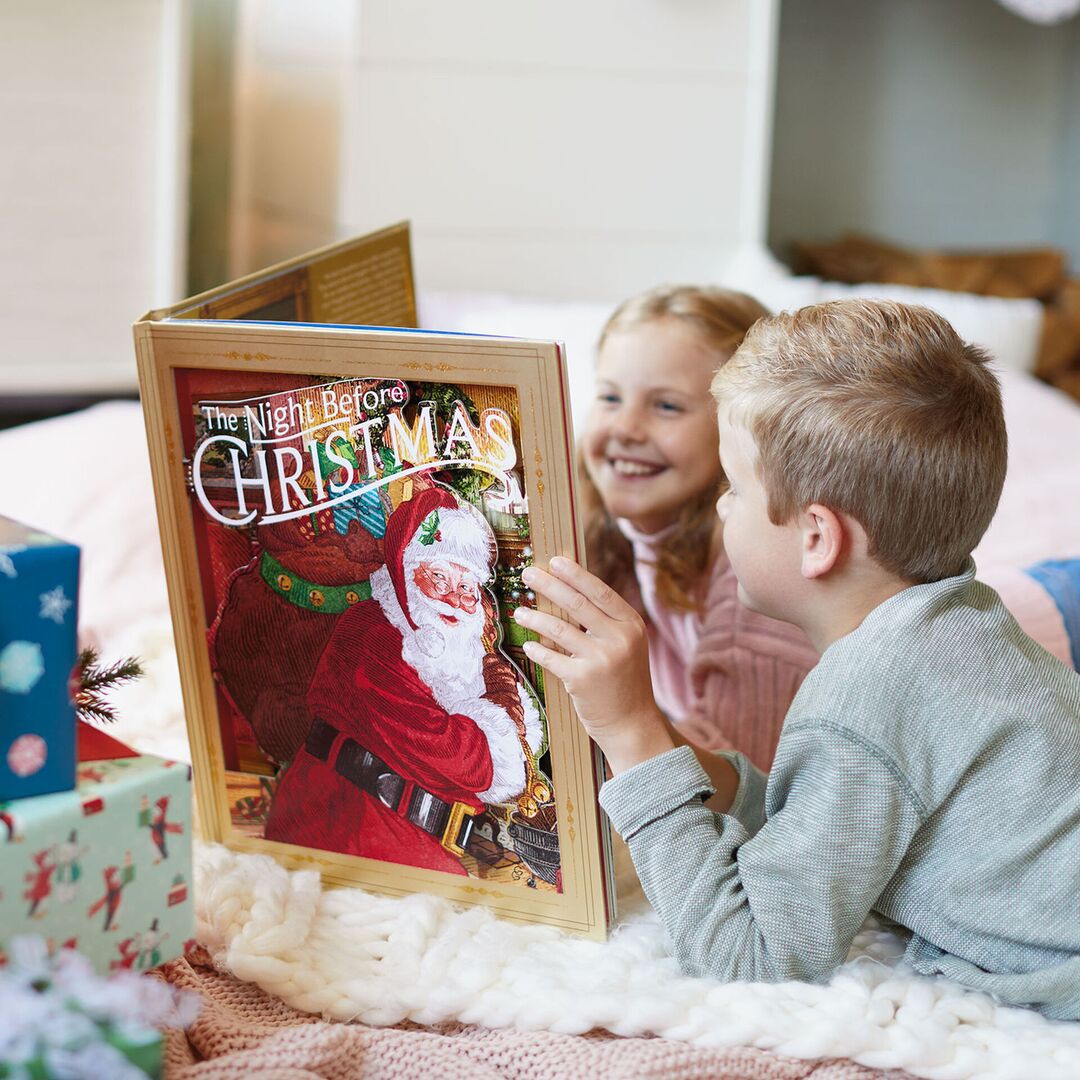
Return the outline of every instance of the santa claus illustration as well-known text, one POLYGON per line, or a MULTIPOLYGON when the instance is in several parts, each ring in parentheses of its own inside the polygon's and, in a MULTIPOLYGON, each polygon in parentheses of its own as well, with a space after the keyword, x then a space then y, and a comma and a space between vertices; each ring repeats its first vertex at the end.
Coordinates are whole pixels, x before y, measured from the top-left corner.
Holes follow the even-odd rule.
POLYGON ((265 831, 265 838, 458 874, 466 873, 458 857, 467 845, 473 816, 487 804, 510 802, 526 790, 543 737, 539 710, 519 671, 499 651, 485 646, 484 583, 490 578, 496 550, 493 533, 480 512, 437 485, 400 504, 389 519, 384 540, 385 564, 371 575, 371 599, 359 601, 341 615, 314 674, 306 698, 313 720, 305 742, 280 780, 265 831))

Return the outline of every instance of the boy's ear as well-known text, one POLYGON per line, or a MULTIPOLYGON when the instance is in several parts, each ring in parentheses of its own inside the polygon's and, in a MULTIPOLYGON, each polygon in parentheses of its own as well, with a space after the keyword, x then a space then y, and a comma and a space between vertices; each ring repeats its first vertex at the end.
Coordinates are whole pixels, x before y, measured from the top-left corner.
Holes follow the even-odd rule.
POLYGON ((805 579, 818 579, 828 574, 839 564, 847 543, 847 527, 841 516, 822 504, 812 504, 803 511, 802 518, 803 523, 801 573, 805 579))

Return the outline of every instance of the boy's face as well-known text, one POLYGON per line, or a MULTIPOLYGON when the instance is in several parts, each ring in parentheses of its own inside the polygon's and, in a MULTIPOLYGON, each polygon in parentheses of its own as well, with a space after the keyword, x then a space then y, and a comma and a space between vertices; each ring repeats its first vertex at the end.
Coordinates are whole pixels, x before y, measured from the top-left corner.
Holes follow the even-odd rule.
POLYGON ((737 579, 739 600, 751 610, 786 621, 793 621, 796 598, 803 580, 801 569, 802 532, 795 521, 785 525, 773 525, 768 516, 768 497, 757 470, 757 451, 752 435, 745 427, 731 420, 722 406, 718 415, 720 460, 729 485, 716 506, 723 528, 723 545, 737 579))
POLYGON ((637 530, 652 534, 674 523, 685 505, 709 490, 715 491, 719 476, 716 448, 715 414, 707 388, 715 368, 724 358, 708 347, 696 331, 671 319, 648 322, 610 333, 600 351, 596 366, 597 391, 582 437, 586 468, 611 516, 628 519, 637 530))

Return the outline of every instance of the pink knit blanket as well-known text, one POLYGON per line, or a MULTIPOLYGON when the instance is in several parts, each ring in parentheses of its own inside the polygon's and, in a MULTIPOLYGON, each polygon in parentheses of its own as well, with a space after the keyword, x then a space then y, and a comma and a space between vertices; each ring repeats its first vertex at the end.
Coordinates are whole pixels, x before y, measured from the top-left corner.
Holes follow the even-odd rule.
POLYGON ((911 1080, 908 1072, 874 1070, 847 1060, 804 1061, 752 1048, 709 1049, 656 1038, 622 1038, 599 1031, 580 1036, 492 1029, 455 1023, 425 1027, 409 1023, 379 1029, 356 1023, 328 1022, 292 1009, 255 986, 214 970, 205 951, 197 950, 160 968, 160 976, 178 987, 199 993, 204 1003, 199 1017, 189 1030, 167 1033, 166 1074, 169 1080, 241 1080, 253 1075, 289 1080, 317 1077, 335 1080, 360 1077, 388 1080, 428 1077, 450 1080, 567 1080, 579 1077, 625 1080, 911 1080))

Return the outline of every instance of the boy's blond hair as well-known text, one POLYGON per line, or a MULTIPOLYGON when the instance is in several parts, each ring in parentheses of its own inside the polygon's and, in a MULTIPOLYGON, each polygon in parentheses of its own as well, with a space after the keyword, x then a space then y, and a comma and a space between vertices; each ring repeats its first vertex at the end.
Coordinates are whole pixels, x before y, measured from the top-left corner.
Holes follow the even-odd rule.
POLYGON ((711 387, 715 398, 754 438, 771 521, 781 525, 815 502, 852 516, 866 529, 870 553, 885 569, 908 581, 923 584, 960 573, 995 513, 1006 471, 1007 443, 1000 388, 983 351, 962 341, 945 318, 926 308, 884 301, 853 299, 814 306, 758 320, 730 361, 718 370, 711 387))

